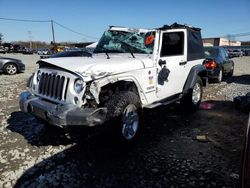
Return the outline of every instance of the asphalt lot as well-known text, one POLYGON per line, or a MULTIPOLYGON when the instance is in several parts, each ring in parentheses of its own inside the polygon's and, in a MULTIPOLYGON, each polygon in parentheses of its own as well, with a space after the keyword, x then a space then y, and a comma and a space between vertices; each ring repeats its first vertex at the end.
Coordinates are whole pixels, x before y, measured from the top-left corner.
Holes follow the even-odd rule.
POLYGON ((239 183, 240 159, 244 133, 247 123, 248 115, 235 108, 232 101, 233 97, 245 94, 250 91, 250 57, 234 58, 235 64, 235 75, 231 78, 226 78, 221 84, 212 84, 205 88, 203 100, 200 110, 193 114, 187 112, 178 104, 167 107, 162 107, 151 110, 146 110, 143 115, 143 130, 138 142, 131 146, 121 145, 113 141, 109 132, 105 130, 95 135, 95 130, 78 129, 67 132, 58 128, 46 127, 44 123, 30 115, 20 112, 18 104, 18 94, 26 89, 26 82, 28 78, 38 67, 35 62, 40 58, 36 55, 20 55, 6 54, 2 56, 20 58, 26 65, 25 73, 9 76, 0 73, 0 187, 126 187, 238 187, 239 183), (197 140, 197 136, 205 136, 205 141, 197 140))

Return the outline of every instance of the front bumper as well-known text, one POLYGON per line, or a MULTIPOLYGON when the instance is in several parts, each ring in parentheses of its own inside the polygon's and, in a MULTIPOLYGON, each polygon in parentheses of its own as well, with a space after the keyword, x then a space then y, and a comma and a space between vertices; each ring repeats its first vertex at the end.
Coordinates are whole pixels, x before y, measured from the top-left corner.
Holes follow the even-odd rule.
POLYGON ((42 99, 38 97, 31 94, 31 93, 27 91, 20 94, 20 96, 19 103, 21 111, 30 113, 42 119, 43 119, 52 124, 60 127, 64 127, 76 125, 89 126, 93 126, 104 123, 106 119, 107 109, 108 108, 99 108, 95 109, 91 108, 80 108, 71 104, 64 105, 60 104, 56 104, 42 99))

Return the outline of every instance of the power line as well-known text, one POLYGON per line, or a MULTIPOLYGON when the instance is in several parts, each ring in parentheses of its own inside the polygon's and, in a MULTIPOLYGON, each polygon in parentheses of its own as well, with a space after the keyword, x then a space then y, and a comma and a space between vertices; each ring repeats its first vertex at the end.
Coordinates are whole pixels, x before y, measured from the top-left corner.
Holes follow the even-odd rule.
POLYGON ((97 38, 92 36, 86 35, 82 33, 81 33, 69 28, 68 27, 61 24, 55 21, 54 22, 54 23, 63 28, 76 34, 86 37, 94 39, 99 39, 97 38))
POLYGON ((7 18, 0 17, 1 20, 15 21, 26 22, 50 22, 50 20, 35 20, 25 19, 21 19, 7 18))
POLYGON ((250 32, 246 32, 246 33, 232 34, 231 36, 236 37, 245 36, 249 36, 250 34, 250 32))
POLYGON ((246 32, 244 33, 232 34, 228 34, 225 36, 222 37, 239 37, 250 36, 250 32, 246 32))
POLYGON ((71 32, 85 37, 95 39, 99 39, 96 37, 90 36, 74 30, 64 25, 53 20, 38 20, 24 19, 8 18, 0 17, 0 20, 14 21, 23 22, 46 22, 44 23, 52 22, 56 24, 62 28, 63 28, 71 32))

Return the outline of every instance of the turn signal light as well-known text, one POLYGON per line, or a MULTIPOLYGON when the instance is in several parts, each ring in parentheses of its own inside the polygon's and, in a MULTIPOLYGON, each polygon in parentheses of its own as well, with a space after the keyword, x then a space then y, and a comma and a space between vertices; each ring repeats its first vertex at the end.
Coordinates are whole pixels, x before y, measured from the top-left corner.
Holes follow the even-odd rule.
POLYGON ((214 60, 210 60, 208 61, 204 64, 205 68, 210 69, 215 69, 217 66, 216 62, 214 60))

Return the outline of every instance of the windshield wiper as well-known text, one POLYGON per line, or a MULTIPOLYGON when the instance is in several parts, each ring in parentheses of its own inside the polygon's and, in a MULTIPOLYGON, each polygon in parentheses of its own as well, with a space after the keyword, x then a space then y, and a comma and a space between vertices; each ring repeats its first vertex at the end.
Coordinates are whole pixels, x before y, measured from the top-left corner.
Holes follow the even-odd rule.
POLYGON ((127 43, 123 41, 118 40, 118 41, 127 46, 129 51, 131 54, 134 59, 135 57, 133 51, 131 50, 132 46, 127 43))
POLYGON ((133 51, 131 50, 132 46, 125 42, 118 39, 113 40, 116 41, 117 41, 123 44, 128 47, 129 52, 130 52, 133 58, 135 58, 133 51))

